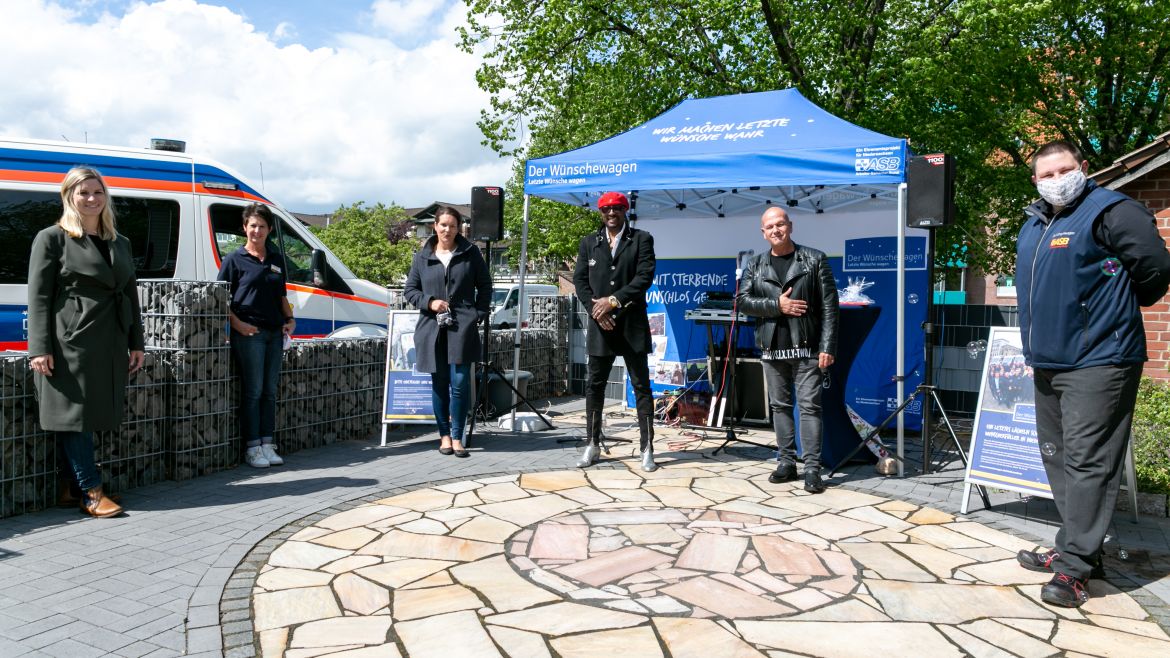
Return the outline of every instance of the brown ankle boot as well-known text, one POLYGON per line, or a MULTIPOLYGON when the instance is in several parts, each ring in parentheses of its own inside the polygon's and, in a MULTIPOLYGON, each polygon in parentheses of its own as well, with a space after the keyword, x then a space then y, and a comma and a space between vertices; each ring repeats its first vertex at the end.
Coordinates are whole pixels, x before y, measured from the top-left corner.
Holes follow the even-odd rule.
POLYGON ((82 510, 92 516, 102 518, 115 516, 119 514, 123 511, 119 505, 103 494, 102 486, 99 486, 83 492, 80 506, 82 510))

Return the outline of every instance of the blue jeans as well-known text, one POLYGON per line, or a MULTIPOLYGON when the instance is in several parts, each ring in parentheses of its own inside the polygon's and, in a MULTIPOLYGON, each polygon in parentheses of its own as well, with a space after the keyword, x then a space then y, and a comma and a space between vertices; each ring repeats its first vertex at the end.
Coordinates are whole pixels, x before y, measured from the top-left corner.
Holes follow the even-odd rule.
POLYGON ((240 423, 241 435, 247 447, 253 447, 272 442, 275 426, 277 386, 282 365, 283 337, 281 330, 260 329, 256 335, 246 336, 232 330, 230 344, 239 364, 241 389, 240 423))
POLYGON ((62 431, 55 433, 63 451, 65 461, 83 492, 102 485, 102 481, 94 459, 95 446, 93 440, 93 432, 62 431))
POLYGON ((471 377, 471 363, 455 364, 448 364, 446 337, 442 336, 436 345, 436 371, 431 377, 433 407, 440 436, 450 436, 452 440, 461 441, 466 418, 469 410, 471 377))

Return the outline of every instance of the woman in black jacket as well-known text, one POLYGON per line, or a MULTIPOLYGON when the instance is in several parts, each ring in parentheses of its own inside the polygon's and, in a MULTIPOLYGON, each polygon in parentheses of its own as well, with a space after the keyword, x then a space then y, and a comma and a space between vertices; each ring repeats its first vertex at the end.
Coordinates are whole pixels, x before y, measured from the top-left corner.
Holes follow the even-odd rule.
POLYGON ((441 207, 435 217, 435 233, 414 256, 403 293, 409 303, 420 310, 414 338, 417 356, 417 371, 432 373, 433 407, 441 439, 439 451, 443 455, 469 456, 462 444, 463 429, 470 407, 471 365, 480 359, 481 345, 476 323, 487 320, 492 289, 488 268, 477 246, 459 234, 462 217, 453 207, 441 207))

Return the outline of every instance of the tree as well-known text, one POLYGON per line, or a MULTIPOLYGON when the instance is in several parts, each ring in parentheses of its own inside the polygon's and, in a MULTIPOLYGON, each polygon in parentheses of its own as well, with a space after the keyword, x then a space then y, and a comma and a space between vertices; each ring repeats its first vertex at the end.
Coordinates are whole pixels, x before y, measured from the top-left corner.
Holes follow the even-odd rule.
MULTIPOLYGON (((965 242, 971 245, 968 261, 992 271, 1010 270, 1014 227, 1024 203, 1035 194, 1028 182, 1026 157, 1040 141, 1064 135, 1081 144, 1094 167, 1100 167, 1166 129, 1167 49, 1170 39, 1163 27, 1169 0, 795 0, 467 0, 470 18, 461 43, 467 51, 487 50, 477 80, 493 97, 479 122, 487 144, 522 161, 579 147, 628 129, 688 98, 793 87, 832 113, 876 131, 908 137, 915 152, 945 151, 959 158, 958 222, 939 243, 965 242)), ((579 209, 533 203, 534 254, 562 255, 586 229, 579 209)), ((522 172, 518 167, 509 188, 518 200, 522 172)), ((509 226, 518 226, 518 205, 510 205, 509 226)))
POLYGON ((313 231, 345 265, 353 271, 357 276, 388 287, 401 284, 409 270, 412 257, 418 246, 418 242, 413 233, 414 226, 401 207, 379 203, 371 207, 360 201, 349 206, 340 206, 332 215, 333 219, 327 227, 313 227, 313 231))

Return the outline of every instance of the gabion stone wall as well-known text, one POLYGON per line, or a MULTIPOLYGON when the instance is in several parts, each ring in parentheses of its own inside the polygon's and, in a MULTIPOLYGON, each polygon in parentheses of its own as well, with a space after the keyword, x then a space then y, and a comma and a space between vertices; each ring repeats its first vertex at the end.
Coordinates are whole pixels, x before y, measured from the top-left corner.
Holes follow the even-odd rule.
MULTIPOLYGON (((533 377, 529 383, 526 395, 529 400, 533 400, 564 395, 568 392, 569 320, 570 298, 561 296, 532 296, 530 302, 529 327, 521 330, 520 369, 531 372, 533 377)), ((514 332, 510 330, 492 332, 491 345, 488 351, 489 362, 501 370, 512 370, 514 363, 514 332)))
MULTIPOLYGON (((150 349, 146 355, 143 368, 129 380, 126 390, 122 425, 118 431, 94 433, 95 457, 102 471, 104 488, 109 492, 118 492, 161 481, 167 478, 167 443, 172 435, 170 423, 167 413, 167 374, 163 355, 150 349)), ((51 437, 47 436, 48 443, 56 443, 51 437)))
POLYGON ((57 464, 57 455, 55 442, 50 434, 41 429, 37 421, 37 408, 27 356, 22 353, 1 353, 0 358, 0 516, 9 516, 48 507, 54 499, 57 464))
POLYGON ((234 376, 231 349, 221 344, 220 348, 159 350, 165 361, 169 387, 168 411, 172 431, 168 449, 169 478, 176 480, 184 480, 235 467, 239 463, 242 452, 237 414, 238 384, 234 376))
POLYGON ((230 299, 227 284, 219 282, 178 281, 172 280, 140 280, 138 288, 139 298, 142 311, 146 346, 187 350, 223 347, 227 340, 228 308, 230 299))
POLYGON ((386 337, 355 339, 325 339, 295 342, 284 354, 277 404, 277 442, 282 455, 347 439, 367 437, 379 431, 384 382, 386 337))
MULTIPOLYGON (((117 431, 94 434, 96 456, 106 489, 116 492, 168 479, 183 480, 235 467, 242 457, 238 417, 239 386, 230 349, 226 342, 228 297, 226 283, 143 280, 138 283, 147 347, 145 367, 128 382, 122 427, 117 431)), ((285 454, 339 440, 370 437, 380 428, 386 338, 298 341, 284 353, 284 370, 278 395, 277 442, 285 454)), ((52 434, 40 428, 32 378, 25 353, 0 353, 0 518, 52 506, 57 494, 58 448, 52 434)))
POLYGON ((239 433, 235 410, 237 406, 232 358, 227 342, 229 291, 226 283, 214 282, 162 280, 139 281, 139 294, 147 346, 156 349, 163 364, 168 388, 165 416, 169 420, 170 433, 166 447, 167 476, 171 479, 184 480, 235 467, 240 461, 239 433))

